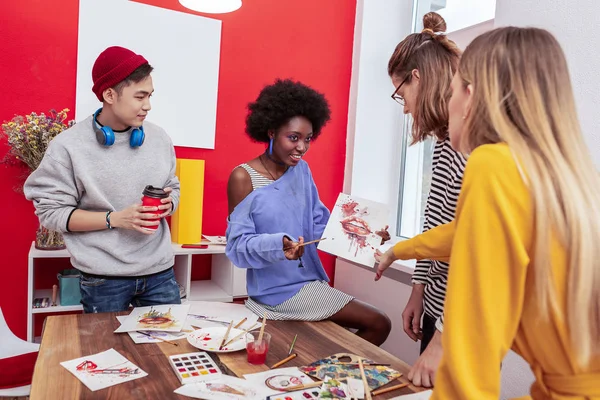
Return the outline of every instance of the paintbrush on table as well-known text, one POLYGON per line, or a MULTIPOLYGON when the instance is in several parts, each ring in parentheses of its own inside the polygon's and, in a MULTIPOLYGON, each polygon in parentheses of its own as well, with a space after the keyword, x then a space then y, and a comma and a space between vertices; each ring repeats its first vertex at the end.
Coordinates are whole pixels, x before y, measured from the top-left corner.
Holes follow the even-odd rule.
POLYGON ((135 331, 138 333, 154 339, 167 343, 172 344, 170 345, 178 346, 178 344, 172 341, 167 340, 142 331, 135 331))
POLYGON ((239 323, 234 326, 234 329, 236 329, 243 325, 247 320, 247 317, 246 317, 242 319, 239 323))
POLYGON ((365 400, 372 400, 371 392, 366 377, 363 365, 363 359, 361 358, 360 357, 358 362, 359 366, 361 375, 361 378, 363 382, 365 394, 365 400))
POLYGON ((228 338, 230 332, 233 325, 233 320, 232 320, 229 325, 224 336, 220 345, 219 350, 222 350, 228 338))
POLYGON ((249 332, 257 328, 258 323, 255 323, 252 327, 248 329, 243 331, 239 334, 227 342, 224 346, 227 346, 233 342, 237 340, 249 332))

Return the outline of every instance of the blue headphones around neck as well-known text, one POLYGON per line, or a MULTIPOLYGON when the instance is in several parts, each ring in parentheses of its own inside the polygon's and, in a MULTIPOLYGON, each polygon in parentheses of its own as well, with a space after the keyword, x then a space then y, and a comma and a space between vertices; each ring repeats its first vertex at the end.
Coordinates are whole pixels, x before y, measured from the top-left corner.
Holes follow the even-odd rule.
MULTIPOLYGON (((106 146, 110 146, 114 144, 115 140, 115 133, 110 127, 106 126, 102 126, 98 123, 97 118, 103 108, 99 108, 94 114, 93 119, 93 128, 96 135, 97 140, 101 145, 106 146)), ((130 135, 130 146, 133 148, 139 147, 143 144, 145 137, 143 126, 138 127, 140 128, 133 128, 130 135)))

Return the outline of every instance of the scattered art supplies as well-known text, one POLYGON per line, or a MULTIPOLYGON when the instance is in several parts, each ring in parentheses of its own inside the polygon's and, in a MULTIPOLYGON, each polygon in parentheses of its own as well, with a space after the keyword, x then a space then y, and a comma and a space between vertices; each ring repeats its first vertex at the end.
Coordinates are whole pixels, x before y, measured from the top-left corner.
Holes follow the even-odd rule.
POLYGON ((428 400, 432 396, 433 392, 432 390, 428 390, 422 392, 404 395, 393 398, 389 400, 428 400))
POLYGON ((65 368, 70 372, 92 391, 99 390, 122 383, 147 376, 148 374, 129 361, 114 349, 110 349, 106 351, 92 355, 60 363, 65 368))
POLYGON ((223 375, 216 363, 213 360, 206 352, 197 352, 193 353, 180 354, 168 356, 170 363, 175 373, 182 384, 194 383, 217 379, 223 375))
POLYGON ((187 303, 182 305, 158 305, 146 307, 138 307, 133 309, 118 329, 114 331, 116 333, 142 331, 155 331, 180 332, 184 326, 189 308, 187 303))
POLYGON ((272 400, 279 398, 283 400, 287 398, 298 399, 302 399, 306 400, 312 398, 317 398, 313 392, 317 392, 322 383, 315 381, 295 367, 283 368, 270 370, 258 373, 244 375, 245 379, 259 386, 272 400), (307 392, 307 396, 302 394, 307 392), (309 395, 312 397, 307 397, 309 395))
POLYGON ((225 353, 243 350, 246 348, 246 344, 244 335, 248 332, 243 330, 232 328, 228 332, 228 327, 224 326, 222 327, 202 328, 189 333, 187 337, 188 342, 193 346, 201 350, 218 353, 225 353))
POLYGON ((375 264, 374 252, 381 244, 381 237, 375 233, 385 228, 389 223, 389 209, 387 205, 340 193, 322 236, 330 239, 319 242, 318 249, 354 262, 371 267, 375 264))
MULTIPOLYGON (((183 331, 179 332, 151 331, 143 331, 127 332, 129 336, 130 336, 134 343, 138 344, 149 343, 158 343, 166 341, 174 341, 178 340, 185 339, 187 334, 186 330, 191 332, 194 329, 190 326, 184 326, 183 331)), ((116 316, 117 320, 122 324, 128 316, 116 316)))
MULTIPOLYGON (((347 353, 339 353, 299 368, 303 372, 310 376, 324 381, 327 377, 340 380, 344 378, 362 379, 358 361, 360 357, 356 355, 347 353)), ((387 384, 403 374, 385 365, 377 365, 373 360, 363 360, 364 369, 369 388, 373 390, 387 384)))
POLYGON ((175 393, 194 398, 210 400, 261 400, 265 399, 266 395, 260 386, 246 380, 226 375, 223 375, 217 379, 201 383, 194 383, 185 385, 175 390, 175 393))

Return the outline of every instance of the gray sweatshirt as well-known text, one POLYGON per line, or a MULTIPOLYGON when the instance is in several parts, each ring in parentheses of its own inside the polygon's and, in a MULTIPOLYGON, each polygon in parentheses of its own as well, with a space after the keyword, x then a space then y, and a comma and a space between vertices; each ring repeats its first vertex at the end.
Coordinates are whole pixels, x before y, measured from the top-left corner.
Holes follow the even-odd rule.
POLYGON ((24 192, 27 199, 32 200, 41 224, 49 229, 63 232, 65 243, 71 255, 71 262, 74 267, 86 273, 111 276, 134 276, 150 274, 162 271, 172 266, 174 261, 170 232, 167 222, 163 219, 155 233, 149 236, 133 230, 115 228, 89 232, 68 232, 67 227, 68 220, 74 209, 102 212, 122 210, 136 203, 141 203, 142 192, 146 185, 172 188, 173 209, 177 208, 180 192, 179 179, 175 176, 176 162, 174 148, 170 138, 163 129, 149 122, 144 123, 145 141, 141 147, 133 148, 129 145, 130 131, 115 134, 115 143, 109 147, 101 146, 96 139, 91 116, 61 133, 51 141, 40 165, 28 178, 24 186, 24 192))

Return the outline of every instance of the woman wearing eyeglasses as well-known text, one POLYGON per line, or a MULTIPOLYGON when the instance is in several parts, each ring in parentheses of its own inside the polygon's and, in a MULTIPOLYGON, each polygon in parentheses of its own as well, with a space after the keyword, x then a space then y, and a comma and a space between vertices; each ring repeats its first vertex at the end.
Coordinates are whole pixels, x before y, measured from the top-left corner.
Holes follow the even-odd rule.
MULTIPOLYGON (((331 214, 321 201, 309 167, 303 158, 330 118, 329 104, 322 94, 301 83, 288 80, 278 80, 262 89, 256 101, 250 104, 246 124, 246 132, 253 141, 265 143, 267 149, 255 158, 234 169, 230 176, 228 186, 229 218, 227 232, 226 254, 237 267, 246 269, 248 296, 246 306, 259 316, 266 315, 267 319, 316 321, 330 320, 342 326, 356 329, 359 336, 377 345, 382 345, 391 330, 391 320, 381 311, 330 286, 328 277, 320 261, 316 243, 301 245, 321 237, 331 214)), ((385 238, 390 235, 384 230, 377 233, 385 238)))
MULTIPOLYGON (((388 63, 388 72, 395 89, 391 97, 403 106, 405 114, 410 114, 414 120, 412 128, 412 145, 432 138, 435 142, 431 175, 431 187, 425 209, 424 231, 453 221, 466 163, 465 158, 451 147, 448 132, 448 105, 450 84, 458 65, 461 53, 456 44, 444 35, 446 28, 445 20, 438 13, 430 12, 423 17, 423 32, 411 34, 398 44, 388 63)), ((417 263, 412 278, 413 287, 411 295, 402 315, 404 332, 413 340, 421 340, 421 355, 407 376, 416 386, 433 387, 435 372, 442 357, 441 338, 443 327, 443 312, 448 272, 448 263, 436 260, 422 260, 417 263)), ((418 237, 400 242, 384 254, 378 252, 376 256, 379 264, 376 276, 376 281, 394 260, 415 258, 412 254, 418 237)), ((433 246, 450 245, 450 241, 432 242, 433 246)))

